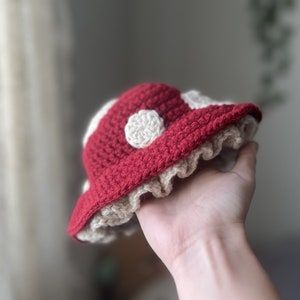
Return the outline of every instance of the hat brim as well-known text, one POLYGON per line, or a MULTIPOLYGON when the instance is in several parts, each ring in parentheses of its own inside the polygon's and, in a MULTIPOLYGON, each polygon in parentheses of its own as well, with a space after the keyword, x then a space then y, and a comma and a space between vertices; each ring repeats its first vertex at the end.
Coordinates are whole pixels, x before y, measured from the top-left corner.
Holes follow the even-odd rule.
MULTIPOLYGON (((255 118, 258 123, 261 119, 261 113, 258 107, 250 103, 245 103, 241 104, 221 105, 211 105, 205 108, 192 110, 168 127, 162 135, 155 140, 152 144, 145 148, 137 150, 117 164, 105 170, 93 185, 84 193, 80 197, 76 204, 71 217, 68 228, 68 233, 74 237, 82 230, 98 211, 127 195, 139 186, 160 174, 173 165, 182 159, 187 157, 196 149, 229 125, 237 123, 246 116, 249 115, 255 118)), ((128 220, 124 219, 124 223, 128 220)))

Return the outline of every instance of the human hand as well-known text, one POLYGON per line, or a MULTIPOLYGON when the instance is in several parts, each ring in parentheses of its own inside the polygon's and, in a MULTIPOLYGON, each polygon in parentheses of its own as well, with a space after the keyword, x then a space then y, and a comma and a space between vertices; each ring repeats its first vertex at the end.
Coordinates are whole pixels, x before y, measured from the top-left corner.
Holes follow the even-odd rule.
POLYGON ((227 172, 222 172, 212 168, 213 164, 208 163, 206 167, 178 184, 172 194, 162 199, 150 199, 142 203, 141 207, 137 213, 138 218, 144 233, 150 245, 168 268, 180 254, 193 245, 196 241, 207 238, 208 236, 217 232, 228 235, 238 227, 244 228, 244 223, 255 187, 255 172, 257 144, 253 142, 250 142, 240 150, 235 164, 231 170, 227 172))

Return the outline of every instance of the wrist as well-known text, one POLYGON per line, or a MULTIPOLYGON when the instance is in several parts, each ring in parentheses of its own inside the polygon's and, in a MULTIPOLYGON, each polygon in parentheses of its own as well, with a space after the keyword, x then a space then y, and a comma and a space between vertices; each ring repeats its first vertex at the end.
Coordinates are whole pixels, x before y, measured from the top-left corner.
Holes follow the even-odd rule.
POLYGON ((242 225, 235 225, 229 228, 220 228, 217 230, 211 230, 205 234, 188 243, 170 264, 169 269, 174 279, 180 300, 203 299, 255 299, 260 300, 273 299, 279 299, 278 293, 249 246, 246 236, 244 226, 242 225))
POLYGON ((232 257, 244 250, 249 250, 249 247, 246 236, 244 224, 234 224, 234 225, 205 230, 198 235, 185 242, 171 262, 169 266, 167 266, 175 281, 180 278, 185 277, 189 274, 189 276, 197 276, 203 272, 207 272, 207 269, 212 268, 214 265, 226 263, 224 260, 228 259, 229 256, 232 257))

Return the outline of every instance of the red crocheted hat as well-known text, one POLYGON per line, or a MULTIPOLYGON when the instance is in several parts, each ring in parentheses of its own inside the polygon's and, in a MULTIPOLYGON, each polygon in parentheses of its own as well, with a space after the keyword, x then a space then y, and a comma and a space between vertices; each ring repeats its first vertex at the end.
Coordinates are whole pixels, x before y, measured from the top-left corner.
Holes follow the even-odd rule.
POLYGON ((128 231, 134 219, 134 212, 139 208, 141 195, 150 193, 155 197, 164 197, 172 191, 172 178, 176 176, 183 178, 190 176, 195 170, 200 159, 207 160, 211 159, 218 155, 224 147, 238 149, 247 141, 252 139, 256 131, 258 123, 261 119, 261 113, 258 107, 250 103, 236 104, 214 101, 196 91, 182 93, 178 90, 165 84, 145 83, 137 86, 123 93, 120 97, 109 102, 100 110, 92 120, 84 138, 83 161, 88 178, 83 188, 83 192, 75 206, 68 227, 68 234, 82 241, 97 242, 107 242, 113 239, 122 231, 128 231))

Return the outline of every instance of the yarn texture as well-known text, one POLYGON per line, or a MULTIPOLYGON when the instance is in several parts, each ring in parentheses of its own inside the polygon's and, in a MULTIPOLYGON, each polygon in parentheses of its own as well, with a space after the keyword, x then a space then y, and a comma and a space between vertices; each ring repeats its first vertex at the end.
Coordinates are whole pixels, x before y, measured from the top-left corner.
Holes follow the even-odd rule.
POLYGON ((147 146, 151 143, 159 136, 161 135, 165 128, 164 127, 163 120, 158 114, 155 110, 140 110, 140 111, 130 116, 125 126, 125 136, 128 143, 132 146, 136 148, 143 148, 147 146))
POLYGON ((197 91, 182 93, 178 90, 165 84, 153 83, 146 83, 137 86, 123 93, 119 98, 112 101, 102 107, 92 120, 84 138, 83 161, 88 177, 83 187, 82 194, 76 204, 71 217, 68 228, 69 234, 79 240, 95 243, 102 243, 109 242, 121 234, 130 234, 136 226, 135 211, 139 209, 142 196, 149 193, 156 198, 164 197, 170 194, 173 188, 172 179, 176 176, 180 178, 185 178, 189 176, 196 170, 199 160, 210 160, 217 156, 225 148, 239 149, 245 142, 253 139, 261 118, 261 113, 258 107, 251 103, 234 104, 230 102, 221 102, 215 101, 197 91))

